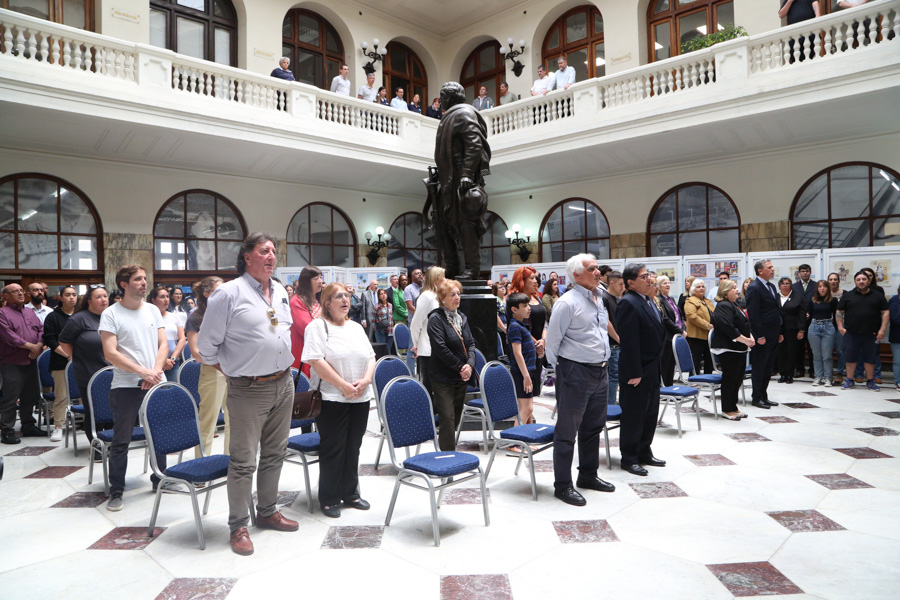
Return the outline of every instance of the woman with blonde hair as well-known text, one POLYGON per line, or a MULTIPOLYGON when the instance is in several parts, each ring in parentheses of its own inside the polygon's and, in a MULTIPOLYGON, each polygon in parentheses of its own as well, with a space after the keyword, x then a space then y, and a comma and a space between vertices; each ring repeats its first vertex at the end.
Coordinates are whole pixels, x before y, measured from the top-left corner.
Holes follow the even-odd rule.
POLYGON ((714 308, 712 301, 706 297, 706 286, 704 280, 697 278, 691 283, 690 294, 685 301, 684 308, 686 327, 686 336, 691 350, 695 373, 699 374, 702 365, 704 374, 711 374, 713 370, 713 363, 708 343, 708 332, 713 329, 712 320, 712 315, 714 308))
POLYGON ((685 280, 684 287, 684 291, 679 297, 677 305, 683 319, 685 318, 685 304, 686 300, 690 295, 691 286, 696 278, 693 276, 688 276, 685 280))
POLYGON ((735 302, 736 305, 743 310, 746 310, 747 303, 746 300, 746 296, 747 290, 749 286, 754 280, 754 278, 747 277, 744 281, 738 294, 737 300, 735 302))
POLYGON ((426 270, 423 290, 416 301, 416 310, 410 324, 410 331, 413 347, 409 350, 416 358, 417 371, 423 384, 431 394, 432 388, 428 372, 432 350, 428 336, 427 329, 428 316, 435 309, 439 307, 437 293, 445 278, 445 269, 438 266, 431 266, 426 270))
POLYGON ((736 303, 738 296, 736 283, 731 279, 720 281, 716 298, 717 304, 711 319, 714 327, 711 343, 712 352, 718 356, 722 371, 721 402, 723 416, 730 420, 739 420, 747 416, 737 409, 738 393, 745 377, 747 352, 756 344, 751 332, 748 318, 745 313, 736 303))

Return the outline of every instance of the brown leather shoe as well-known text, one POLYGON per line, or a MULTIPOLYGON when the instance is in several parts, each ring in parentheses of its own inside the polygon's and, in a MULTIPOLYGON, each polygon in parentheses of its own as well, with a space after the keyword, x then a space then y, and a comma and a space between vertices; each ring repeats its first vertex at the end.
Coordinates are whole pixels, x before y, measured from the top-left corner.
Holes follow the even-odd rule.
POLYGON ((257 516, 257 527, 267 529, 272 529, 286 532, 297 531, 299 527, 298 522, 285 518, 278 510, 268 517, 257 516))
POLYGON ((254 549, 252 541, 251 541, 246 526, 231 533, 230 539, 233 552, 243 556, 248 556, 254 554, 254 549))

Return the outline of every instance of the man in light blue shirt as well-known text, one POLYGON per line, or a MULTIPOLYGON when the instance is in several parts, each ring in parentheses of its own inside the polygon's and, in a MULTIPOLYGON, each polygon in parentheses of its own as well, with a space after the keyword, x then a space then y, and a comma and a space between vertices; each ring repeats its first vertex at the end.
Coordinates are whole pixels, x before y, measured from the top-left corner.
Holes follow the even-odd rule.
POLYGON ((554 82, 557 90, 568 90, 571 85, 575 83, 576 75, 575 68, 567 65, 567 61, 565 57, 561 56, 557 60, 558 68, 554 75, 554 82))
POLYGON ((343 65, 340 69, 340 74, 334 77, 331 84, 330 91, 341 95, 350 96, 351 92, 351 84, 348 76, 349 74, 349 68, 347 65, 343 65))
POLYGON ((391 106, 399 110, 405 111, 409 111, 408 105, 404 99, 404 90, 401 86, 395 89, 395 98, 391 102, 391 106))

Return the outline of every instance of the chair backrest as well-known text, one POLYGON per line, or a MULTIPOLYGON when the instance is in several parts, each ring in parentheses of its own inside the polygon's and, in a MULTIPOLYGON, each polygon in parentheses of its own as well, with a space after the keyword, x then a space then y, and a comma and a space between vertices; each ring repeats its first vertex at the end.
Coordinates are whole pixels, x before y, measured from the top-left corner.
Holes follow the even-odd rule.
POLYGON ((82 399, 82 393, 75 379, 74 366, 70 360, 65 369, 66 378, 69 403, 71 404, 73 400, 82 399))
POLYGON ((412 446, 432 441, 437 449, 437 443, 431 399, 427 391, 421 383, 408 375, 392 379, 383 392, 382 401, 386 432, 392 461, 397 465, 393 448, 412 446))
POLYGON ((502 338, 499 332, 498 331, 496 335, 497 339, 497 356, 503 356, 505 355, 504 346, 503 348, 502 338))
POLYGON ((484 403, 488 423, 493 428, 492 422, 504 420, 514 417, 519 418, 518 407, 514 382, 510 371, 500 361, 492 361, 487 363, 481 372, 481 393, 484 403))
POLYGON ((679 335, 674 336, 672 341, 673 347, 673 352, 679 371, 686 374, 694 370, 690 348, 686 339, 679 335))
POLYGON ((396 349, 398 353, 401 350, 408 350, 411 346, 411 336, 409 328, 404 323, 397 323, 393 329, 393 337, 396 349))
POLYGON ((54 381, 49 368, 51 354, 51 350, 47 349, 40 354, 37 361, 37 366, 40 379, 40 383, 43 388, 52 387, 54 386, 54 381))
POLYGON ((155 458, 156 454, 168 454, 180 452, 199 445, 203 451, 200 434, 197 407, 190 392, 182 385, 172 382, 163 382, 150 389, 145 396, 140 411, 154 471, 159 475, 155 458))
POLYGON ((713 362, 714 367, 719 368, 719 358, 718 354, 712 353, 712 339, 714 331, 710 330, 707 336, 707 343, 710 350, 710 355, 712 356, 713 362))
POLYGON ((109 399, 109 395, 113 378, 113 367, 109 366, 97 371, 91 378, 88 385, 87 395, 91 413, 92 420, 96 430, 97 423, 112 423, 114 419, 110 408, 109 399))
MULTIPOLYGON (((481 375, 480 374, 486 365, 487 363, 486 358, 480 350, 476 348, 475 351, 475 364, 474 373, 481 375)), ((467 387, 467 393, 477 393, 479 390, 479 386, 475 378, 470 378, 467 387)))
POLYGON ((199 405, 201 401, 199 390, 199 382, 201 369, 202 365, 194 359, 189 359, 180 366, 177 373, 177 382, 189 391, 195 403, 199 405))
POLYGON ((182 351, 182 361, 186 361, 192 358, 192 353, 190 349, 190 345, 186 343, 182 351))
POLYGON ((310 390, 310 381, 303 372, 299 372, 296 378, 295 393, 302 393, 310 390))
POLYGON ((409 377, 411 374, 408 367, 404 361, 396 356, 390 355, 386 355, 379 359, 376 364, 373 380, 375 389, 376 401, 380 399, 383 391, 391 380, 398 377, 409 377))

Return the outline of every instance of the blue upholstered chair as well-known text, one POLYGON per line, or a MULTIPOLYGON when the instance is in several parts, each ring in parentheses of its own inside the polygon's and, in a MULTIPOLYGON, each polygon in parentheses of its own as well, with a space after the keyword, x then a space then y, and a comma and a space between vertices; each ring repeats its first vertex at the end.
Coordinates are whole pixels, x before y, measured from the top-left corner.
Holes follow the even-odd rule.
POLYGON ((411 373, 404 361, 396 356, 390 355, 386 355, 379 359, 376 363, 375 371, 373 377, 377 413, 381 427, 381 438, 379 442, 376 458, 374 466, 377 471, 380 462, 380 458, 385 440, 385 427, 380 398, 382 393, 390 381, 397 377, 405 376, 410 377, 411 373))
POLYGON ((150 450, 150 458, 154 474, 160 479, 155 496, 154 504, 148 529, 148 536, 152 537, 163 492, 190 495, 200 549, 205 549, 205 541, 197 497, 201 494, 207 494, 203 510, 204 516, 208 511, 212 490, 225 485, 230 459, 228 455, 213 455, 185 461, 161 471, 156 461, 156 454, 179 453, 199 445, 203 451, 196 403, 188 390, 182 385, 172 382, 163 382, 150 389, 145 396, 140 411, 141 421, 145 426, 146 439, 150 450), (201 489, 194 484, 205 484, 201 489))
POLYGON ((701 391, 706 390, 709 394, 709 398, 713 406, 715 418, 718 419, 718 407, 716 403, 716 391, 721 388, 722 375, 719 373, 688 375, 694 368, 690 348, 686 339, 679 335, 675 335, 672 340, 673 348, 673 353, 676 360, 677 374, 677 379, 683 381, 686 374, 687 376, 687 383, 701 391))
POLYGON ((409 350, 412 346, 411 334, 408 326, 402 323, 399 323, 394 326, 393 332, 394 350, 396 355, 403 358, 411 375, 415 375, 415 361, 409 350))
POLYGON ((701 428, 699 402, 699 390, 693 387, 677 385, 660 387, 660 403, 662 406, 662 411, 658 417, 661 422, 668 407, 672 406, 676 415, 678 431, 678 437, 681 438, 683 431, 681 421, 681 407, 688 403, 693 409, 695 413, 698 425, 698 432, 701 428))
POLYGON ((434 426, 432 404, 428 393, 421 383, 411 377, 403 376, 390 381, 381 396, 380 403, 382 407, 389 452, 392 462, 398 473, 384 526, 389 526, 401 484, 428 492, 429 495, 435 547, 440 545, 440 535, 437 518, 442 493, 446 488, 477 478, 480 484, 485 525, 490 523, 484 475, 477 456, 457 451, 439 451, 437 435, 434 426), (431 441, 435 451, 418 453, 400 462, 396 450, 420 445, 431 441), (454 478, 464 475, 460 480, 454 478))
POLYGON ((77 432, 76 428, 77 422, 84 422, 85 410, 84 399, 75 379, 73 363, 69 361, 65 369, 68 394, 68 402, 64 427, 65 446, 67 449, 69 442, 69 434, 71 430, 74 455, 77 456, 77 432), (76 403, 77 399, 82 402, 76 403))
POLYGON ((492 422, 515 418, 519 421, 519 412, 515 388, 512 376, 505 366, 498 361, 492 361, 485 366, 481 372, 480 386, 489 432, 489 439, 494 442, 485 474, 487 480, 497 452, 510 447, 517 447, 521 450, 514 473, 517 475, 523 459, 527 456, 530 474, 533 500, 537 501, 537 487, 533 459, 534 455, 553 447, 553 442, 555 427, 551 425, 533 424, 523 424, 501 431, 497 437, 492 422), (531 445, 539 446, 537 450, 532 450, 531 445))
MULTIPOLYGON (((484 409, 484 403, 479 384, 474 377, 470 380, 466 393, 466 399, 457 429, 456 436, 456 443, 458 444, 463 424, 467 422, 478 422, 482 430, 482 444, 484 453, 488 454, 488 424, 484 409)), ((482 352, 476 348, 475 353, 475 365, 474 374, 480 374, 484 368, 487 362, 482 352)))
POLYGON ((179 384, 187 389, 194 400, 195 404, 199 406, 200 402, 199 385, 200 373, 202 364, 192 358, 184 361, 178 369, 176 379, 179 384))
POLYGON ((51 434, 50 421, 50 412, 55 400, 54 380, 51 374, 49 366, 52 351, 46 348, 39 356, 36 362, 39 378, 41 402, 38 417, 37 427, 41 427, 42 419, 47 428, 47 434, 51 434), (48 387, 50 391, 44 392, 48 387))
MULTIPOLYGON (((295 392, 299 394, 310 390, 310 382, 306 375, 301 371, 298 370, 294 376, 295 384, 295 392)), ((293 429, 304 427, 315 423, 315 419, 305 419, 301 420, 295 419, 291 419, 291 423, 290 428, 293 429)), ((292 373, 296 370, 292 369, 292 373)))
MULTIPOLYGON (((303 468, 309 512, 314 513, 313 498, 311 492, 311 488, 309 472, 309 466, 319 462, 318 458, 320 447, 320 435, 318 431, 303 433, 289 437, 285 462, 299 465, 303 468)), ((299 421, 305 424, 311 424, 316 421, 313 419, 299 421)))
MULTIPOLYGON (((113 376, 113 367, 109 366, 97 371, 90 379, 87 392, 95 437, 91 442, 91 447, 100 453, 103 471, 105 492, 109 495, 108 458, 113 436, 113 429, 99 429, 98 425, 114 423, 113 415, 110 407, 109 398, 113 376)), ((148 448, 143 427, 134 427, 132 433, 132 443, 129 449, 140 448, 145 448, 144 465, 144 474, 148 469, 148 448)), ((89 458, 89 484, 92 484, 94 463, 91 452, 89 458)))
POLYGON ((609 435, 609 431, 620 428, 620 423, 622 412, 621 406, 614 404, 609 404, 607 408, 607 416, 603 430, 608 469, 611 471, 612 467, 610 446, 609 435))

